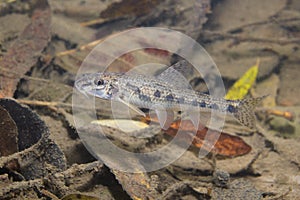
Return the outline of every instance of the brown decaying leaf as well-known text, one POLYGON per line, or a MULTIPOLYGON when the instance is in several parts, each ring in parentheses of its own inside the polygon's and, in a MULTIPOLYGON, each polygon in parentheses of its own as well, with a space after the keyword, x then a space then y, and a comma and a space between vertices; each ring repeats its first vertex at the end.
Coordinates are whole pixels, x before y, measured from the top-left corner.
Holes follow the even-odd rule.
MULTIPOLYGON (((0 157, 0 167, 6 166, 5 167, 11 170, 17 170, 26 179, 31 179, 43 176, 50 171, 44 165, 49 164, 53 167, 51 168, 58 171, 64 169, 65 169, 65 159, 63 154, 60 149, 49 137, 49 130, 44 121, 42 121, 38 115, 29 108, 25 106, 19 104, 12 99, 8 99, 2 98, 0 101, 0 106, 4 108, 9 114, 15 123, 18 131, 18 144, 17 144, 19 152, 11 155, 7 159, 0 157)), ((8 127, 4 124, 5 128, 8 127)))
POLYGON ((169 66, 172 53, 171 53, 167 51, 158 49, 150 48, 144 48, 146 49, 137 50, 127 53, 123 55, 117 59, 109 66, 108 70, 112 72, 126 72, 133 68, 133 67, 145 64, 152 63, 159 63, 167 65, 169 66))
POLYGON ((44 49, 48 42, 51 36, 50 31, 51 11, 48 4, 46 0, 41 1, 37 1, 35 8, 32 14, 32 18, 31 22, 23 31, 18 39, 3 57, 0 61, 0 98, 7 97, 12 97, 19 81, 22 77, 37 61, 40 53, 44 49))
POLYGON ((17 127, 14 121, 9 114, 8 111, 1 106, 0 107, 0 157, 3 156, 7 156, 12 154, 16 152, 18 152, 18 145, 17 141, 18 133, 17 127))
MULTIPOLYGON (((121 72, 119 71, 125 72, 131 69, 136 66, 144 64, 153 63, 158 63, 168 65, 170 64, 172 53, 165 50, 160 49, 148 48, 143 49, 135 50, 122 55, 120 57, 116 55, 116 60, 109 65, 108 71, 115 72, 121 72)), ((105 39, 100 39, 84 45, 78 47, 78 48, 60 52, 56 54, 56 59, 62 59, 62 57, 67 56, 76 57, 76 53, 82 52, 82 51, 86 52, 90 50, 105 40, 105 39)), ((97 63, 105 63, 110 56, 103 53, 99 53, 97 56, 97 63)), ((68 65, 71 69, 61 66, 67 71, 76 73, 78 69, 77 65, 71 62, 68 65)), ((93 71, 96 71, 106 66, 101 66, 93 71)), ((140 42, 137 38, 136 43, 140 42)), ((146 43, 146 47, 147 46, 151 45, 146 43)), ((119 32, 115 34, 120 34, 119 32)), ((114 36, 109 36, 112 37, 114 36)))
POLYGON ((137 1, 133 0, 125 0, 127 1, 116 2, 109 5, 109 7, 100 14, 100 17, 105 18, 115 19, 120 17, 129 16, 139 16, 147 14, 153 10, 160 2, 161 1, 155 0, 150 0, 152 1, 144 0, 137 1))
POLYGON ((145 199, 154 200, 155 198, 156 200, 159 195, 154 189, 155 188, 151 188, 150 179, 146 173, 131 173, 123 172, 115 170, 111 170, 112 172, 116 177, 116 178, 123 188, 131 198, 136 200, 145 199))
MULTIPOLYGON (((193 139, 192 143, 195 147, 200 148, 204 148, 204 150, 210 151, 217 155, 229 157, 234 157, 244 155, 251 151, 251 147, 240 138, 241 137, 231 135, 223 132, 219 132, 211 129, 207 136, 208 128, 203 126, 204 125, 199 125, 199 127, 195 137, 187 132, 196 132, 194 126, 190 120, 177 120, 172 123, 168 129, 163 132, 174 137, 177 133, 179 128, 188 133, 184 135, 179 136, 184 138, 188 140, 193 139), (215 144, 213 145, 212 149, 204 145, 204 141, 208 142, 212 141, 213 143, 217 137, 219 137, 215 144)), ((151 121, 158 122, 158 118, 151 118, 148 116, 142 120, 148 123, 151 121)))
POLYGON ((4 98, 0 99, 0 106, 4 108, 9 114, 15 123, 18 131, 18 146, 20 151, 24 150, 24 149, 28 148, 39 141, 42 136, 48 129, 43 121, 41 121, 38 115, 30 110, 28 107, 19 104, 13 100, 11 99, 7 99, 4 98))
POLYGON ((100 200, 100 198, 88 195, 80 194, 70 194, 66 196, 61 199, 62 200, 100 200))

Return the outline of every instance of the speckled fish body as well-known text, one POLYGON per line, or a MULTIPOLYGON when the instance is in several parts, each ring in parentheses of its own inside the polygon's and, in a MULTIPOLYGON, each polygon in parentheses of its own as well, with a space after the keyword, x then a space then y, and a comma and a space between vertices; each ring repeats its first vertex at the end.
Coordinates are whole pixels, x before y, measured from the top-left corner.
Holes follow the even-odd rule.
POLYGON ((190 89, 186 89, 178 88, 174 86, 160 80, 155 79, 155 77, 148 77, 141 75, 136 75, 133 77, 130 75, 122 75, 118 80, 118 97, 131 104, 141 108, 155 109, 155 107, 162 107, 168 110, 179 110, 183 108, 189 108, 196 107, 204 110, 215 109, 221 112, 225 112, 229 109, 232 113, 234 110, 234 102, 221 99, 212 99, 209 95, 197 92, 190 89))
POLYGON ((197 92, 189 88, 175 85, 180 83, 164 81, 163 79, 154 77, 137 74, 111 73, 106 72, 102 73, 85 74, 75 82, 76 88, 83 93, 95 96, 99 98, 111 100, 122 101, 139 108, 158 109, 174 110, 189 109, 210 110, 214 110, 218 112, 227 114, 227 113, 231 114, 242 124, 252 129, 255 128, 255 123, 254 108, 263 97, 257 98, 252 98, 241 100, 227 100, 220 98, 214 98, 209 95, 197 92))

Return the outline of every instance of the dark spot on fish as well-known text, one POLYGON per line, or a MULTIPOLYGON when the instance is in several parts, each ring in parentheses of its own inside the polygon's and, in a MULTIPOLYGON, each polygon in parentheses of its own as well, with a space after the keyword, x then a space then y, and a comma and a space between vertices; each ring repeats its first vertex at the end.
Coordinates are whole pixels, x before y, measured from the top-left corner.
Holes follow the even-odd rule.
POLYGON ((220 107, 215 103, 213 104, 211 104, 210 107, 212 109, 218 110, 217 109, 220 107))
POLYGON ((141 92, 139 88, 137 87, 135 91, 136 93, 140 93, 141 92))
POLYGON ((154 93, 154 96, 158 98, 160 98, 161 94, 162 93, 158 90, 157 89, 154 93))
POLYGON ((145 101, 151 101, 151 98, 148 96, 143 94, 139 94, 139 99, 145 101))
POLYGON ((228 105, 227 110, 227 111, 231 113, 235 113, 237 111, 236 107, 232 105, 228 105))
POLYGON ((139 93, 141 92, 139 88, 139 87, 133 85, 129 83, 127 83, 126 86, 127 87, 134 91, 134 92, 139 93))
POLYGON ((203 101, 199 103, 199 106, 203 108, 207 107, 206 106, 206 103, 203 101))
POLYGON ((124 97, 124 95, 125 94, 122 93, 118 94, 118 97, 121 99, 125 98, 124 97))
POLYGON ((169 101, 173 101, 174 99, 173 95, 172 94, 168 94, 166 97, 166 100, 169 101))
POLYGON ((184 101, 185 101, 183 97, 179 97, 181 98, 177 98, 177 103, 184 103, 184 101))
POLYGON ((193 100, 192 103, 193 106, 198 106, 198 101, 197 100, 193 100))

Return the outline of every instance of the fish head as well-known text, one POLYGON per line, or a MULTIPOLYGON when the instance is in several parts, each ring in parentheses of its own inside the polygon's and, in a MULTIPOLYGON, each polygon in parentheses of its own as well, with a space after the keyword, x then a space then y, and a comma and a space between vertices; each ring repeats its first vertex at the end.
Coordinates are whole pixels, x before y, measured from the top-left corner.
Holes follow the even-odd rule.
POLYGON ((82 93, 87 96, 87 95, 91 95, 102 99, 112 100, 116 95, 118 91, 118 79, 119 75, 112 73, 92 73, 88 74, 84 74, 79 77, 75 82, 75 87, 82 93))

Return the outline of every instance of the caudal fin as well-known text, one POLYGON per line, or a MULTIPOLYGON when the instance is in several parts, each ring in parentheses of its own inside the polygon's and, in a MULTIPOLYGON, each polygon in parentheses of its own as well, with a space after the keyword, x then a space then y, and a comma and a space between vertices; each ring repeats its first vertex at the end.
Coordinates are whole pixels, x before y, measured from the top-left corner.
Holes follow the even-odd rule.
POLYGON ((254 98, 250 98, 242 100, 241 101, 237 109, 237 112, 234 113, 234 117, 243 125, 248 127, 251 129, 256 129, 256 120, 254 111, 256 106, 260 103, 262 99, 266 97, 267 96, 261 96, 263 97, 254 98))

